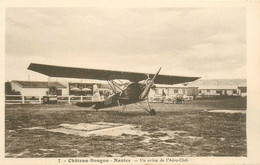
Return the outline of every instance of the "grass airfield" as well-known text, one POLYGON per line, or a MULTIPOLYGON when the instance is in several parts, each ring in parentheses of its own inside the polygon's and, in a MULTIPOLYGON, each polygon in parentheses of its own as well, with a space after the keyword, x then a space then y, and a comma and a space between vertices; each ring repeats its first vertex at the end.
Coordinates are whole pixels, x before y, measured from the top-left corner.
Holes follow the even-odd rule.
POLYGON ((23 158, 50 157, 119 157, 127 156, 134 157, 159 157, 163 156, 168 157, 185 156, 189 157, 228 156, 247 156, 246 127, 246 113, 236 113, 214 112, 214 110, 246 111, 246 98, 228 98, 224 99, 214 99, 188 101, 183 104, 173 104, 151 103, 151 107, 156 110, 156 116, 151 116, 137 106, 133 105, 128 105, 124 113, 120 113, 117 107, 101 110, 97 112, 87 108, 82 108, 71 105, 62 104, 52 105, 6 105, 5 116, 5 157, 19 157, 23 158), (97 123, 115 125, 116 131, 123 131, 116 136, 111 136, 105 128, 102 134, 90 134, 86 133, 87 129, 96 125, 97 123), (60 130, 63 125, 72 127, 69 133, 54 130, 60 130), (87 125, 86 131, 79 128, 75 134, 72 130, 80 125, 87 125), (79 134, 83 132, 85 136, 79 134))

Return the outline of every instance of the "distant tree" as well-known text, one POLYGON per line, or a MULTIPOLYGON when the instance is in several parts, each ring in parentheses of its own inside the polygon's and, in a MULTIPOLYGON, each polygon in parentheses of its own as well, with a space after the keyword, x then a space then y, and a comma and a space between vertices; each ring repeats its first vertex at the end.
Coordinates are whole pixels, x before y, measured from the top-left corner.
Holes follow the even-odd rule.
POLYGON ((10 82, 5 82, 5 94, 8 95, 20 95, 22 94, 18 91, 15 91, 14 88, 13 90, 10 82))
POLYGON ((7 95, 11 95, 12 91, 12 87, 10 82, 5 82, 5 94, 7 95))
POLYGON ((18 91, 12 90, 12 95, 21 95, 20 91, 18 91))

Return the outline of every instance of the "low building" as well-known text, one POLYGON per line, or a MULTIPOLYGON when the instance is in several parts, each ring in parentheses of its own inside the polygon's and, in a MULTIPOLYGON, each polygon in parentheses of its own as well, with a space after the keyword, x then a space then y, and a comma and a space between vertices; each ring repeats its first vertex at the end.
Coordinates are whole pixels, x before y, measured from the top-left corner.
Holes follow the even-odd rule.
POLYGON ((68 95, 68 92, 67 87, 57 82, 53 82, 35 81, 20 81, 14 80, 11 82, 12 90, 19 91, 21 95, 30 96, 45 96, 49 88, 49 87, 54 86, 57 88, 57 94, 60 95, 68 95))
POLYGON ((199 87, 199 93, 198 95, 202 97, 210 97, 227 96, 240 96, 241 92, 238 88, 237 86, 201 86, 203 87, 199 87))
POLYGON ((183 95, 187 95, 187 87, 183 85, 156 85, 156 88, 151 90, 150 91, 149 95, 150 97, 155 96, 177 96, 179 94, 183 95))
POLYGON ((191 82, 188 84, 188 88, 190 86, 199 87, 198 89, 199 93, 198 94, 198 98, 205 97, 217 97, 236 96, 246 96, 247 91, 246 88, 247 84, 247 80, 245 79, 200 79, 193 82, 191 82))
POLYGON ((198 87, 188 87, 184 85, 180 84, 175 84, 177 85, 156 85, 156 88, 150 90, 149 96, 148 96, 150 101, 155 102, 165 102, 163 101, 167 98, 175 98, 179 95, 183 96, 185 100, 193 100, 193 98, 197 96, 198 92, 198 87))
POLYGON ((197 95, 198 97, 199 92, 198 88, 200 87, 195 87, 187 86, 187 96, 193 96, 195 99, 197 95))
POLYGON ((245 86, 238 86, 238 88, 240 91, 240 95, 243 97, 247 96, 247 87, 245 86))

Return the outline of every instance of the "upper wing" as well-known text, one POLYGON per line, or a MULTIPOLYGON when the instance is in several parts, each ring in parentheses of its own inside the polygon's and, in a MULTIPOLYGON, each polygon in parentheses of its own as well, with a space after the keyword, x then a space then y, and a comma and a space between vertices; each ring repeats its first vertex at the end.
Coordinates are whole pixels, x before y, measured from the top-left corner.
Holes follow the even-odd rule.
POLYGON ((133 82, 137 82, 146 79, 146 74, 140 73, 127 72, 115 71, 107 70, 89 69, 79 68, 69 67, 65 67, 49 65, 31 63, 28 69, 34 71, 38 72, 51 77, 57 77, 76 78, 89 79, 106 80, 121 79, 125 79, 129 80, 133 82))
MULTIPOLYGON (((122 79, 126 79, 132 82, 137 82, 146 79, 148 74, 144 73, 127 72, 117 71, 107 70, 89 69, 79 68, 69 67, 65 67, 49 65, 41 64, 31 63, 28 69, 34 71, 38 72, 51 77, 58 77, 75 78, 90 79, 105 80, 122 79)), ((155 80, 155 84, 175 84, 193 81, 199 78, 200 77, 186 77, 178 76, 162 75, 158 75, 155 80)), ((151 77, 155 74, 149 74, 150 78, 151 77)))

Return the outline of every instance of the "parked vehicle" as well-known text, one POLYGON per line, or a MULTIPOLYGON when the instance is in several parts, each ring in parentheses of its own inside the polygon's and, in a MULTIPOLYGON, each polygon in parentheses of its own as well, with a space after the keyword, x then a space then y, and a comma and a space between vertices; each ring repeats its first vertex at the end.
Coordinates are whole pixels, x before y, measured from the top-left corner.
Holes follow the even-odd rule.
POLYGON ((178 104, 179 102, 180 104, 184 103, 185 99, 184 100, 183 95, 179 94, 175 97, 174 102, 174 103, 178 104))
POLYGON ((169 97, 169 96, 165 98, 164 103, 167 104, 174 104, 174 98, 173 97, 169 97))
POLYGON ((156 103, 163 103, 164 101, 164 97, 160 96, 155 96, 153 97, 151 102, 156 103))

